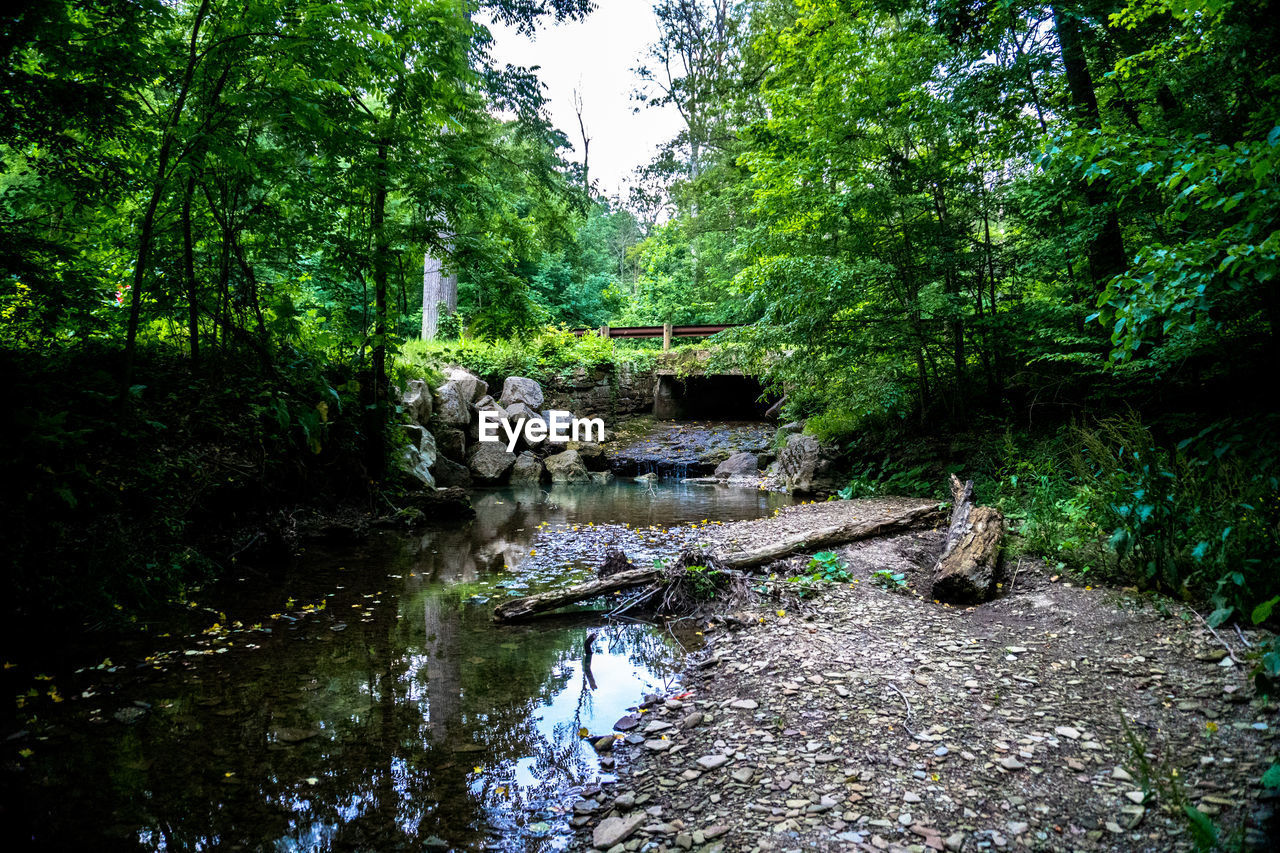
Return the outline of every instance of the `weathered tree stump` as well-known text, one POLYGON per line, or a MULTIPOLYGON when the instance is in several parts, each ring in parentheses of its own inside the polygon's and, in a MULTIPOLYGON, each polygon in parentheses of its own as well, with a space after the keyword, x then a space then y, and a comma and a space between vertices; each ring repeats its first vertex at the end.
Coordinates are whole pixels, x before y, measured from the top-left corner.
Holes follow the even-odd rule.
POLYGON ((962 482, 953 474, 950 479, 954 504, 946 541, 941 555, 935 565, 931 598, 952 603, 976 603, 988 600, 994 596, 999 569, 1004 523, 1003 515, 995 508, 974 506, 973 481, 962 482))

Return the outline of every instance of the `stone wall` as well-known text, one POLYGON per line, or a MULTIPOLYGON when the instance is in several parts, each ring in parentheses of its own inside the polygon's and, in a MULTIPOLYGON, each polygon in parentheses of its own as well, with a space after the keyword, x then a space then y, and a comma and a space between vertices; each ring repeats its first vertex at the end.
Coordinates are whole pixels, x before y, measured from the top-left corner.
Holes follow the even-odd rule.
POLYGON ((571 411, 578 416, 596 416, 612 418, 651 413, 654 403, 655 375, 653 371, 635 371, 625 366, 606 365, 595 369, 576 368, 568 373, 548 378, 543 384, 546 399, 545 408, 571 411))

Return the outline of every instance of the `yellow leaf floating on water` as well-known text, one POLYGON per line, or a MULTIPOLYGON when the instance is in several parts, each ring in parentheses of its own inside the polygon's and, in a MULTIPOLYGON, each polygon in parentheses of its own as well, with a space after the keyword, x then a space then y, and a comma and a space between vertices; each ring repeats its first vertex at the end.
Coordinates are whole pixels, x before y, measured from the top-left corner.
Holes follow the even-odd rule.
POLYGON ((483 768, 480 766, 475 766, 473 769, 474 773, 479 774, 483 773, 483 768))
POLYGON ((579 730, 579 736, 584 738, 588 736, 589 732, 589 729, 585 727, 581 727, 579 730))
POLYGON ((19 751, 19 755, 24 758, 30 758, 34 753, 30 748, 25 748, 19 751))
POLYGON ((506 789, 504 786, 500 786, 494 789, 496 794, 501 795, 506 794, 506 789))
POLYGON ((786 614, 785 610, 780 609, 776 611, 777 616, 780 618, 784 618, 786 614))

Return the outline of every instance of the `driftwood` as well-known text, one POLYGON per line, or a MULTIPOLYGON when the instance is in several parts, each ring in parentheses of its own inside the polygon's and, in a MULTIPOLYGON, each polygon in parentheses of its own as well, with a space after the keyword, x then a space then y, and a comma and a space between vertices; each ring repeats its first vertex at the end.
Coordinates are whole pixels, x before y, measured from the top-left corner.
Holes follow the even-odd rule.
POLYGON ((931 597, 948 602, 973 603, 989 600, 994 595, 1001 554, 1001 544, 1004 531, 1004 518, 995 508, 975 506, 972 481, 962 482, 953 474, 950 479, 954 504, 946 540, 941 554, 935 566, 931 597))
MULTIPOLYGON (((682 552, 675 565, 679 569, 692 565, 704 565, 719 571, 742 570, 786 557, 799 552, 881 536, 926 526, 939 516, 937 504, 920 504, 895 515, 873 520, 860 520, 821 528, 802 534, 783 537, 761 548, 731 551, 719 548, 704 551, 693 549, 682 552)), ((494 621, 513 621, 628 588, 642 586, 662 580, 665 572, 657 567, 622 571, 568 588, 505 601, 494 609, 494 621)))
POLYGON ((777 541, 756 549, 718 552, 719 561, 728 569, 743 569, 778 560, 807 549, 819 548, 887 535, 926 526, 936 520, 939 514, 938 504, 920 504, 893 516, 872 520, 860 520, 816 529, 803 534, 780 537, 777 541))
POLYGON ((572 604, 580 601, 647 584, 660 578, 661 572, 658 568, 643 568, 618 573, 606 578, 602 578, 560 590, 553 590, 526 597, 516 598, 501 603, 494 609, 494 620, 499 621, 512 621, 572 604))

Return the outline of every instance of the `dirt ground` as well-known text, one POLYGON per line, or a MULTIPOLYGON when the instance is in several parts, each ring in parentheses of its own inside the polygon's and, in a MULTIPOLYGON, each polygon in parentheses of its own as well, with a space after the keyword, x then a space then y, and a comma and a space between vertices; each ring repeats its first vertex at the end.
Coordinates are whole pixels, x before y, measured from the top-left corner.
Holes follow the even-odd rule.
MULTIPOLYGON (((943 533, 930 529, 838 548, 855 581, 825 585, 816 597, 764 597, 754 607, 706 627, 707 649, 691 665, 677 696, 660 698, 621 721, 616 748, 619 778, 578 803, 581 847, 623 850, 1181 850, 1195 847, 1184 803, 1213 819, 1223 840, 1252 849, 1272 849, 1271 799, 1258 780, 1277 754, 1275 705, 1255 697, 1249 678, 1248 644, 1257 645, 1262 633, 1219 630, 1220 640, 1187 607, 1113 589, 1092 589, 1053 575, 1038 559, 1008 559, 1000 598, 975 607, 948 607, 922 597, 943 533), (871 583, 872 571, 904 573, 908 591, 890 591, 871 583)), ((851 501, 789 507, 773 519, 723 525, 714 538, 741 546, 853 516, 867 517, 903 505, 895 501, 851 501)), ((804 570, 807 556, 766 568, 782 578, 804 570)))

